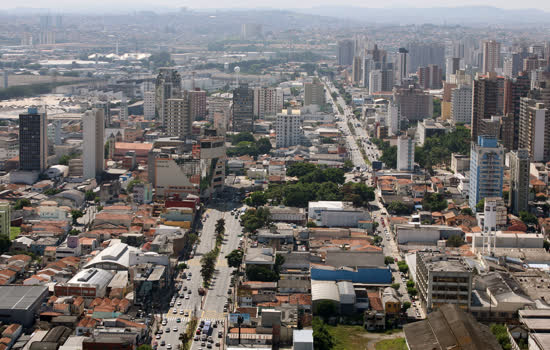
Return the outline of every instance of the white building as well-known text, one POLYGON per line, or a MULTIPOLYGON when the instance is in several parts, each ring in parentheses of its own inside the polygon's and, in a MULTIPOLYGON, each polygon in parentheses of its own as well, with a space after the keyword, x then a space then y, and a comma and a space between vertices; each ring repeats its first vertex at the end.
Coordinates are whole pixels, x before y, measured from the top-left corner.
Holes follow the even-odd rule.
POLYGON ((282 88, 266 87, 255 87, 254 90, 254 116, 262 118, 267 115, 274 115, 280 112, 283 108, 284 101, 283 92, 282 88))
POLYGON ((386 121, 387 119, 388 130, 391 135, 397 135, 400 129, 399 120, 400 122, 400 114, 399 107, 396 105, 392 103, 388 104, 387 115, 386 121))
POLYGON ((188 98, 185 95, 184 98, 167 99, 165 102, 164 112, 165 116, 166 133, 170 136, 174 136, 184 138, 191 135, 192 120, 190 103, 188 98))
POLYGON ((451 114, 452 118, 455 123, 471 123, 472 107, 472 87, 467 85, 461 85, 451 91, 451 114))
POLYGON ((501 46, 500 42, 492 40, 488 40, 483 42, 483 62, 482 71, 483 73, 494 72, 500 67, 500 52, 501 46))
POLYGON ((397 171, 412 171, 414 168, 414 150, 415 144, 413 139, 406 136, 399 136, 397 144, 397 171))
POLYGON ((380 70, 374 70, 369 73, 369 94, 374 94, 378 92, 382 91, 382 79, 383 81, 382 75, 382 71, 380 70))
POLYGON ((369 219, 368 213, 361 209, 353 207, 350 202, 334 201, 320 201, 316 202, 308 202, 308 216, 309 220, 314 221, 318 226, 333 227, 357 227, 359 221, 364 221, 369 219))
POLYGON ((276 148, 286 148, 292 146, 299 145, 302 133, 302 123, 301 119, 300 110, 291 110, 287 109, 282 111, 281 113, 277 114, 276 127, 276 148))
POLYGON ((398 52, 396 66, 397 66, 396 75, 396 85, 401 85, 404 79, 406 79, 408 75, 408 51, 404 48, 400 48, 398 52))
POLYGON ((154 119, 155 115, 155 92, 153 91, 145 91, 144 94, 144 117, 146 120, 150 120, 154 119))
POLYGON ((94 109, 86 111, 83 116, 83 173, 84 179, 94 178, 102 173, 104 168, 104 110, 95 108, 94 109))

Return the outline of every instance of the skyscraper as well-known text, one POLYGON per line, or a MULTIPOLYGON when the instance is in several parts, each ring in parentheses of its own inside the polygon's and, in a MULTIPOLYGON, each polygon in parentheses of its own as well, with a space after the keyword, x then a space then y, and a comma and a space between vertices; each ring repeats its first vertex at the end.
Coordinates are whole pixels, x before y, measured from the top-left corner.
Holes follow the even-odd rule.
POLYGON ((254 93, 252 89, 249 89, 247 83, 241 83, 237 88, 233 90, 233 132, 253 132, 254 126, 254 93))
POLYGON ((500 68, 500 54, 501 46, 500 42, 493 40, 488 40, 483 42, 482 46, 483 48, 483 53, 482 72, 485 73, 491 72, 495 72, 497 68, 500 68))
POLYGON ((509 153, 510 171, 510 184, 508 205, 514 215, 519 215, 519 212, 528 210, 529 189, 530 171, 529 151, 525 149, 519 149, 509 153))
POLYGON ((518 147, 524 149, 528 150, 530 158, 536 162, 545 161, 550 161, 550 115, 544 103, 528 97, 522 97, 520 104, 520 111, 519 132, 518 147))
POLYGON ((518 148, 519 132, 520 106, 520 101, 521 97, 525 97, 529 94, 530 88, 530 77, 525 73, 520 71, 520 74, 514 79, 507 78, 504 82, 504 96, 503 113, 507 118, 511 118, 511 124, 510 122, 511 129, 507 131, 512 134, 507 135, 506 140, 503 144, 504 147, 509 150, 514 150, 518 148))
POLYGON ((449 76, 456 73, 456 71, 460 70, 460 58, 458 57, 448 57, 447 59, 446 57, 446 62, 445 71, 446 81, 449 81, 449 76))
POLYGON ((281 112, 284 103, 283 92, 282 88, 268 87, 255 87, 254 90, 254 116, 257 117, 262 118, 267 115, 275 115, 281 112))
POLYGON ((467 124, 471 123, 472 107, 472 87, 468 85, 461 85, 456 88, 452 89, 451 94, 451 116, 455 124, 456 123, 467 124))
POLYGON ((292 110, 287 109, 281 111, 283 112, 277 114, 276 125, 276 148, 286 148, 292 146, 299 145, 302 133, 302 123, 301 119, 300 110, 292 110))
POLYGON ((415 146, 414 139, 410 138, 406 136, 399 136, 397 144, 397 171, 412 171, 414 168, 414 150, 415 146))
POLYGON ((47 118, 46 113, 39 113, 37 108, 29 108, 27 113, 19 115, 19 163, 20 170, 29 171, 36 171, 43 172, 47 167, 47 154, 48 150, 47 143, 47 118))
POLYGON ((473 83, 472 114, 471 122, 472 132, 472 140, 477 140, 482 119, 489 119, 493 116, 502 115, 504 97, 504 79, 501 77, 497 77, 495 73, 491 73, 487 76, 477 76, 473 83))
POLYGON ((421 43, 411 43, 406 46, 408 53, 409 59, 408 70, 411 72, 416 72, 419 66, 427 66, 430 64, 435 64, 442 68, 445 64, 445 48, 443 45, 434 43, 427 44, 421 43))
POLYGON ((363 58, 359 56, 355 56, 353 59, 352 70, 352 80, 353 84, 359 85, 361 83, 363 76, 362 70, 363 68, 363 58))
POLYGON ((426 67, 419 67, 417 74, 420 87, 424 89, 438 89, 442 88, 442 75, 441 68, 436 65, 431 64, 426 67))
POLYGON ((496 138, 484 136, 478 136, 477 142, 471 141, 470 166, 469 207, 475 211, 477 202, 487 197, 502 197, 503 174, 504 166, 504 150, 502 146, 498 145, 496 138))
POLYGON ((161 123, 163 127, 166 127, 165 120, 165 104, 167 99, 180 98, 182 97, 181 77, 177 70, 170 68, 160 68, 156 81, 155 90, 155 105, 156 121, 161 123))
POLYGON ((82 118, 83 130, 83 175, 84 179, 94 178, 102 173, 104 168, 104 113, 103 109, 94 108, 85 112, 82 118))
POLYGON ((325 104, 325 98, 324 85, 319 80, 315 78, 313 82, 304 84, 304 106, 315 105, 321 106, 321 105, 325 104))
POLYGON ((155 117, 155 92, 151 91, 145 91, 144 94, 144 118, 147 120, 153 120, 155 117))
POLYGON ((185 139, 191 135, 192 131, 192 124, 193 120, 191 108, 192 100, 188 91, 184 91, 182 98, 172 98, 165 101, 164 113, 165 117, 165 130, 167 135, 178 137, 181 139, 185 139))
POLYGON ((393 99, 395 103, 399 108, 402 119, 415 120, 422 120, 433 116, 433 100, 432 96, 421 89, 414 86, 410 86, 408 87, 395 87, 393 90, 393 99))
POLYGON ((396 68, 396 85, 401 85, 404 79, 407 78, 408 74, 408 51, 404 48, 399 48, 397 57, 396 68))
POLYGON ((339 65, 344 66, 348 66, 352 65, 355 54, 354 41, 347 39, 346 40, 342 40, 338 42, 337 61, 339 65))
POLYGON ((200 90, 200 88, 196 88, 188 92, 189 97, 190 101, 190 109, 191 117, 192 121, 197 120, 203 120, 206 116, 206 91, 200 90))

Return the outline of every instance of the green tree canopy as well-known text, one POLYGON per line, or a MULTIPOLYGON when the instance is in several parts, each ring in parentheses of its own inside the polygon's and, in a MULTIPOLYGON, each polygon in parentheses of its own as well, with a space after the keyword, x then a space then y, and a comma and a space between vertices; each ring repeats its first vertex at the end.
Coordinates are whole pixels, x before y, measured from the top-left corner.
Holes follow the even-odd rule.
POLYGON ((241 265, 244 253, 240 250, 234 250, 226 256, 226 258, 230 267, 238 268, 241 265))
POLYGON ((268 267, 261 265, 248 265, 246 268, 246 275, 248 280, 253 281, 274 282, 278 280, 278 276, 276 272, 272 270, 268 267))
POLYGON ((426 193, 423 199, 422 204, 424 210, 432 211, 433 212, 437 211, 441 211, 447 208, 448 204, 447 200, 445 199, 444 195, 443 195, 439 193, 426 193))
POLYGON ((252 193, 245 199, 245 203, 249 206, 257 207, 265 205, 267 202, 267 195, 262 191, 256 191, 252 193))
POLYGON ((394 214, 401 215, 410 214, 412 211, 412 209, 401 201, 393 201, 388 205, 387 209, 389 212, 394 214))
POLYGON ((451 247, 459 247, 463 245, 464 243, 464 241, 461 235, 457 234, 454 234, 450 236, 449 237, 447 240, 447 245, 451 247))

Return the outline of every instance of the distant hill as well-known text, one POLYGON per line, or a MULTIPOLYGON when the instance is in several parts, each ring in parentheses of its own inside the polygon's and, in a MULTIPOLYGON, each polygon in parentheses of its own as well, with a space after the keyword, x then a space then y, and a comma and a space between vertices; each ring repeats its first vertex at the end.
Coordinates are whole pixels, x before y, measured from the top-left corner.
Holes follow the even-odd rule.
POLYGON ((450 7, 418 8, 374 8, 339 6, 320 6, 307 9, 292 9, 292 11, 314 15, 327 16, 352 19, 364 22, 385 24, 383 23, 402 24, 423 24, 430 23, 439 25, 444 24, 454 25, 455 24, 484 24, 488 25, 497 24, 507 25, 512 24, 519 24, 550 23, 550 13, 535 9, 530 9, 510 10, 486 6, 450 7))

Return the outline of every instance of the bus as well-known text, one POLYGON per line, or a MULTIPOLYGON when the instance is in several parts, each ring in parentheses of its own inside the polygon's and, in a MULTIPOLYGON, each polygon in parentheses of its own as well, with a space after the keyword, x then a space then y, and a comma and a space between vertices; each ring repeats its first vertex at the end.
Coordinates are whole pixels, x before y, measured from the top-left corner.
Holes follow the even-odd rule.
POLYGON ((211 321, 209 320, 207 320, 204 325, 202 330, 202 334, 208 336, 210 335, 211 329, 211 321))

